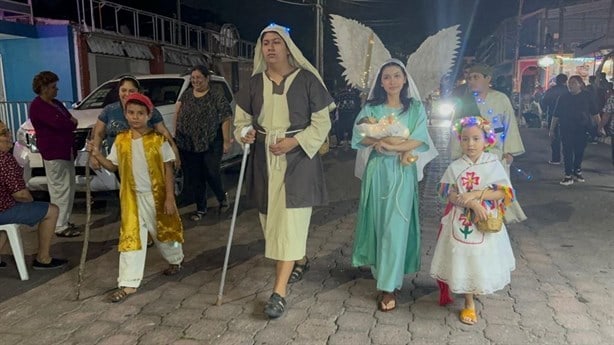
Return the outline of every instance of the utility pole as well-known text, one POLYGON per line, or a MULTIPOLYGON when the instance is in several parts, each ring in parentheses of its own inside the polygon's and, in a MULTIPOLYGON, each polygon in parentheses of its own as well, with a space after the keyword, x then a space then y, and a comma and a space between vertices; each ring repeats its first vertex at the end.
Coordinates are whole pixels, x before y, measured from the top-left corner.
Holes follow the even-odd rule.
POLYGON ((516 85, 518 93, 517 102, 517 108, 518 112, 517 115, 520 121, 520 115, 522 111, 521 106, 522 108, 521 99, 522 97, 521 92, 522 76, 519 75, 520 72, 518 66, 520 42, 520 38, 522 23, 522 13, 524 2, 524 0, 519 0, 518 12, 517 16, 516 39, 515 43, 514 60, 513 59, 514 67, 513 69, 514 73, 514 80, 516 81, 516 85))
POLYGON ((181 0, 177 0, 176 2, 176 6, 177 26, 177 42, 180 47, 182 44, 182 38, 181 19, 181 0))
POLYGON ((323 67, 324 63, 323 54, 323 44, 324 38, 323 27, 324 29, 323 20, 323 6, 324 0, 315 0, 315 2, 307 2, 307 0, 301 0, 301 3, 288 0, 275 0, 278 2, 286 4, 302 6, 313 6, 315 13, 315 26, 316 30, 315 35, 315 66, 321 76, 323 77, 323 67))
POLYGON ((561 54, 565 53, 564 52, 564 47, 562 42, 564 26, 564 17, 565 9, 564 2, 563 0, 559 0, 559 18, 558 39, 558 52, 561 54))
POLYGON ((324 63, 323 54, 323 40, 324 42, 323 35, 323 8, 322 4, 323 0, 316 0, 315 9, 316 13, 315 17, 316 23, 316 53, 315 51, 316 59, 316 66, 315 66, 319 73, 323 79, 323 67, 324 63))

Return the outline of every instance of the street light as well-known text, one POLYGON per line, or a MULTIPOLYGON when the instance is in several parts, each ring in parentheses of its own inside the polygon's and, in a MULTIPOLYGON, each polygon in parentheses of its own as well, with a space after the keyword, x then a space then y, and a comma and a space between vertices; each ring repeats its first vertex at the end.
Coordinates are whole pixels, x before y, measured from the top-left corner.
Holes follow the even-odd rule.
POLYGON ((322 78, 323 76, 323 25, 322 21, 323 13, 323 8, 322 4, 323 0, 315 0, 315 3, 305 3, 305 0, 301 3, 296 2, 287 0, 275 0, 278 2, 286 4, 301 6, 314 6, 316 14, 315 18, 316 30, 316 41, 315 62, 315 66, 319 73, 322 78))

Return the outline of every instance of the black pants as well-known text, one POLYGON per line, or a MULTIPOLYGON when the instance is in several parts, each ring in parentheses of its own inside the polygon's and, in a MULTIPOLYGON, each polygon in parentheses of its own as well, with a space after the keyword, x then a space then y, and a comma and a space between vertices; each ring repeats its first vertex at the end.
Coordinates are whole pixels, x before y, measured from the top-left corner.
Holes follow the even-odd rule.
POLYGON ((560 127, 558 124, 554 130, 554 135, 551 139, 550 137, 551 143, 551 161, 554 162, 560 162, 561 160, 561 138, 560 127))
POLYGON ((561 139, 563 147, 563 152, 565 175, 570 176, 574 173, 581 173, 581 166, 583 159, 584 151, 587 144, 587 132, 583 129, 569 129, 565 130, 561 129, 561 139))
POLYGON ((219 202, 225 200, 226 196, 223 187, 221 177, 220 164, 223 152, 223 142, 220 140, 215 140, 206 152, 200 152, 180 151, 185 181, 184 188, 187 192, 188 197, 192 196, 197 207, 197 211, 205 212, 207 209, 207 200, 206 185, 208 184, 213 191, 216 197, 219 202))

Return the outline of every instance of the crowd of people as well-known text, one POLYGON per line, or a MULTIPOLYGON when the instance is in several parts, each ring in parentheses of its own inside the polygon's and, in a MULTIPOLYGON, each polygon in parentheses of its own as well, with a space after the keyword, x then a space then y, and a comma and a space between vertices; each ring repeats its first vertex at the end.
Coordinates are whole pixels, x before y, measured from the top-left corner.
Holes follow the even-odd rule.
MULTIPOLYGON (((169 265, 162 273, 171 276, 181 271, 183 263, 183 225, 175 202, 174 172, 182 166, 197 210, 188 217, 199 222, 207 213, 206 183, 214 191, 220 211, 230 204, 220 178, 220 160, 234 139, 251 147, 246 172, 247 194, 257 208, 265 242, 265 257, 275 261, 275 282, 263 311, 271 320, 281 317, 287 309, 288 284, 302 280, 311 265, 306 250, 313 207, 327 204, 328 198, 320 149, 328 139, 335 103, 320 76, 292 40, 286 28, 273 24, 263 29, 256 43, 252 77, 238 94, 233 124, 233 110, 223 96, 209 87, 210 70, 203 66, 194 66, 190 76, 191 88, 183 93, 176 105, 174 139, 151 100, 139 91, 139 81, 127 75, 118 82, 119 101, 104 108, 87 143, 91 167, 116 172, 120 185, 121 222, 118 249, 120 253, 117 287, 108 297, 111 302, 120 302, 137 292, 143 278, 147 243, 155 245, 169 265)), ((515 261, 505 224, 526 220, 510 180, 510 164, 525 151, 509 96, 492 88, 493 68, 477 63, 464 69, 467 83, 451 92, 459 100, 450 143, 452 162, 441 179, 438 190, 446 205, 430 270, 440 289, 440 305, 451 303, 450 292, 464 295, 465 303, 458 316, 461 322, 471 325, 477 322, 473 295, 494 293, 509 284, 515 261)), ((405 275, 421 270, 419 198, 418 184, 425 161, 416 164, 431 147, 424 105, 411 87, 411 74, 400 60, 390 59, 379 67, 362 108, 356 90, 346 90, 338 96, 336 137, 358 151, 357 170, 361 185, 351 265, 370 269, 377 285, 376 307, 384 313, 395 309, 405 275), (370 125, 385 131, 376 134, 370 125)), ((35 202, 25 186, 20 168, 10 152, 12 141, 7 127, 0 123, 0 223, 39 224, 39 250, 32 267, 38 270, 66 267, 67 261, 49 256, 52 235, 68 237, 81 235, 69 221, 74 195, 74 163, 73 133, 78 121, 56 100, 58 75, 43 71, 32 81, 36 96, 29 115, 37 132, 38 146, 44 159, 51 203, 35 202)), ((611 92, 602 104, 597 104, 579 76, 558 75, 555 86, 546 92, 541 103, 546 116, 552 145, 550 164, 561 164, 561 142, 564 164, 563 185, 586 181, 581 166, 590 128, 614 136, 614 96, 611 92)), ((0 236, 0 249, 6 239, 0 236)))

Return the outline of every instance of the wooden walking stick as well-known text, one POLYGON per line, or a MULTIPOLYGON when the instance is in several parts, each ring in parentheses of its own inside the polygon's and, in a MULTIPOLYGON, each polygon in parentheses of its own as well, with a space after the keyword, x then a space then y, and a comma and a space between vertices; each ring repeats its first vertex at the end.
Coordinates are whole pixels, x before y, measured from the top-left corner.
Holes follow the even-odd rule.
POLYGON ((80 292, 85 272, 85 266, 87 255, 88 250, 90 233, 91 213, 91 199, 90 176, 89 153, 88 153, 86 159, 85 171, 86 181, 86 216, 85 231, 80 261, 78 273, 78 278, 76 296, 76 300, 80 300, 80 292))

